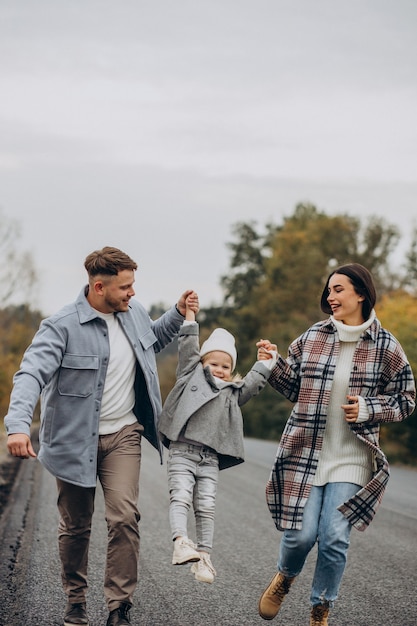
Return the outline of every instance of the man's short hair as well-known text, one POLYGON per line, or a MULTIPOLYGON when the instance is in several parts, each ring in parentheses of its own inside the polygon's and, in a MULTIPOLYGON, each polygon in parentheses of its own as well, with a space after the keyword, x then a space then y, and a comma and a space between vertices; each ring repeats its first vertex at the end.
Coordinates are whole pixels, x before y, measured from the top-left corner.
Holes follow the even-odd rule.
POLYGON ((97 250, 91 253, 86 257, 84 265, 89 276, 92 277, 99 275, 116 275, 123 270, 136 270, 137 266, 136 262, 132 260, 129 256, 117 248, 107 246, 99 250, 97 250))

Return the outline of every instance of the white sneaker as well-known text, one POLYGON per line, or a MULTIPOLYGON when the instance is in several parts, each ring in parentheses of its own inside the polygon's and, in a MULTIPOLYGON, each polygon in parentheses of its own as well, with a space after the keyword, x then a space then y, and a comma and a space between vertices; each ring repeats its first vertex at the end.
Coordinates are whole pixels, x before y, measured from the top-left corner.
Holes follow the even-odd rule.
POLYGON ((196 551, 196 547, 194 543, 186 537, 180 537, 175 540, 174 544, 174 548, 172 560, 173 565, 186 563, 191 562, 200 561, 200 554, 196 551))
POLYGON ((196 580, 203 582, 209 583, 213 582, 216 574, 216 570, 214 568, 211 562, 209 554, 204 552, 200 552, 200 560, 191 566, 191 572, 194 573, 196 580))

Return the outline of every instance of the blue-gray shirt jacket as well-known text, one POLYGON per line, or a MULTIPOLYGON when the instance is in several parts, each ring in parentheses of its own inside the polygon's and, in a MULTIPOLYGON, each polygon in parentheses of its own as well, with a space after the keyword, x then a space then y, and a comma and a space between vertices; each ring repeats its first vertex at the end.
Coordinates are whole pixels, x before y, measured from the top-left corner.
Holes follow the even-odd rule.
MULTIPOLYGON (((24 433, 30 436, 30 427, 37 402, 41 396, 41 419, 39 460, 55 476, 64 481, 84 487, 95 487, 96 476, 99 424, 102 396, 110 353, 107 324, 88 303, 86 286, 76 300, 42 322, 31 344, 24 354, 20 370, 15 374, 8 415, 4 418, 7 434, 24 433)), ((155 354, 164 348, 177 334, 184 319, 174 306, 155 321, 151 320, 143 305, 131 299, 128 311, 115 314, 131 345, 137 360, 135 384, 135 401, 134 412, 144 429, 143 434, 159 452, 162 461, 162 448, 158 434, 158 420, 162 406, 155 354)))
POLYGON ((170 441, 177 441, 180 436, 213 449, 219 455, 219 468, 223 469, 244 462, 243 420, 240 407, 264 389, 271 371, 261 362, 256 362, 246 376, 240 380, 230 382, 219 388, 208 367, 204 368, 201 362, 199 343, 199 325, 195 324, 184 324, 180 330, 178 341, 179 347, 179 358, 176 383, 165 401, 159 424, 159 428, 164 445, 169 447, 170 441))

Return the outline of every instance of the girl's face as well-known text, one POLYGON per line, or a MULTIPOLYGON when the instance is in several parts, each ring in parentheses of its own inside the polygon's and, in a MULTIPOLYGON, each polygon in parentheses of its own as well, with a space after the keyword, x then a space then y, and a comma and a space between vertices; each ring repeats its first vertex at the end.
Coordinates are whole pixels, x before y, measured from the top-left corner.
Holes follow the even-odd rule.
POLYGON ((230 355, 224 352, 220 351, 213 351, 204 356, 203 361, 204 367, 208 366, 212 375, 216 377, 227 381, 231 379, 232 371, 232 359, 230 355))
POLYGON ((331 275, 328 286, 328 295, 327 300, 332 310, 332 314, 335 319, 342 322, 347 325, 360 325, 365 321, 363 317, 362 308, 362 304, 365 298, 357 294, 352 283, 348 277, 342 274, 336 274, 331 275))

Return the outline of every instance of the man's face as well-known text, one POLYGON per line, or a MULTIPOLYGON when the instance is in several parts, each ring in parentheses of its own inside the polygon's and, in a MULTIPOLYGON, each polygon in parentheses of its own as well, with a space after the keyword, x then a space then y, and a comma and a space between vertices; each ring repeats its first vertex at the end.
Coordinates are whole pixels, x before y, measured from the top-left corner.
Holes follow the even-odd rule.
POLYGON ((134 281, 135 279, 133 270, 121 270, 117 275, 106 277, 101 281, 101 301, 102 307, 100 310, 105 313, 120 312, 128 311, 129 300, 136 294, 133 288, 134 281))

